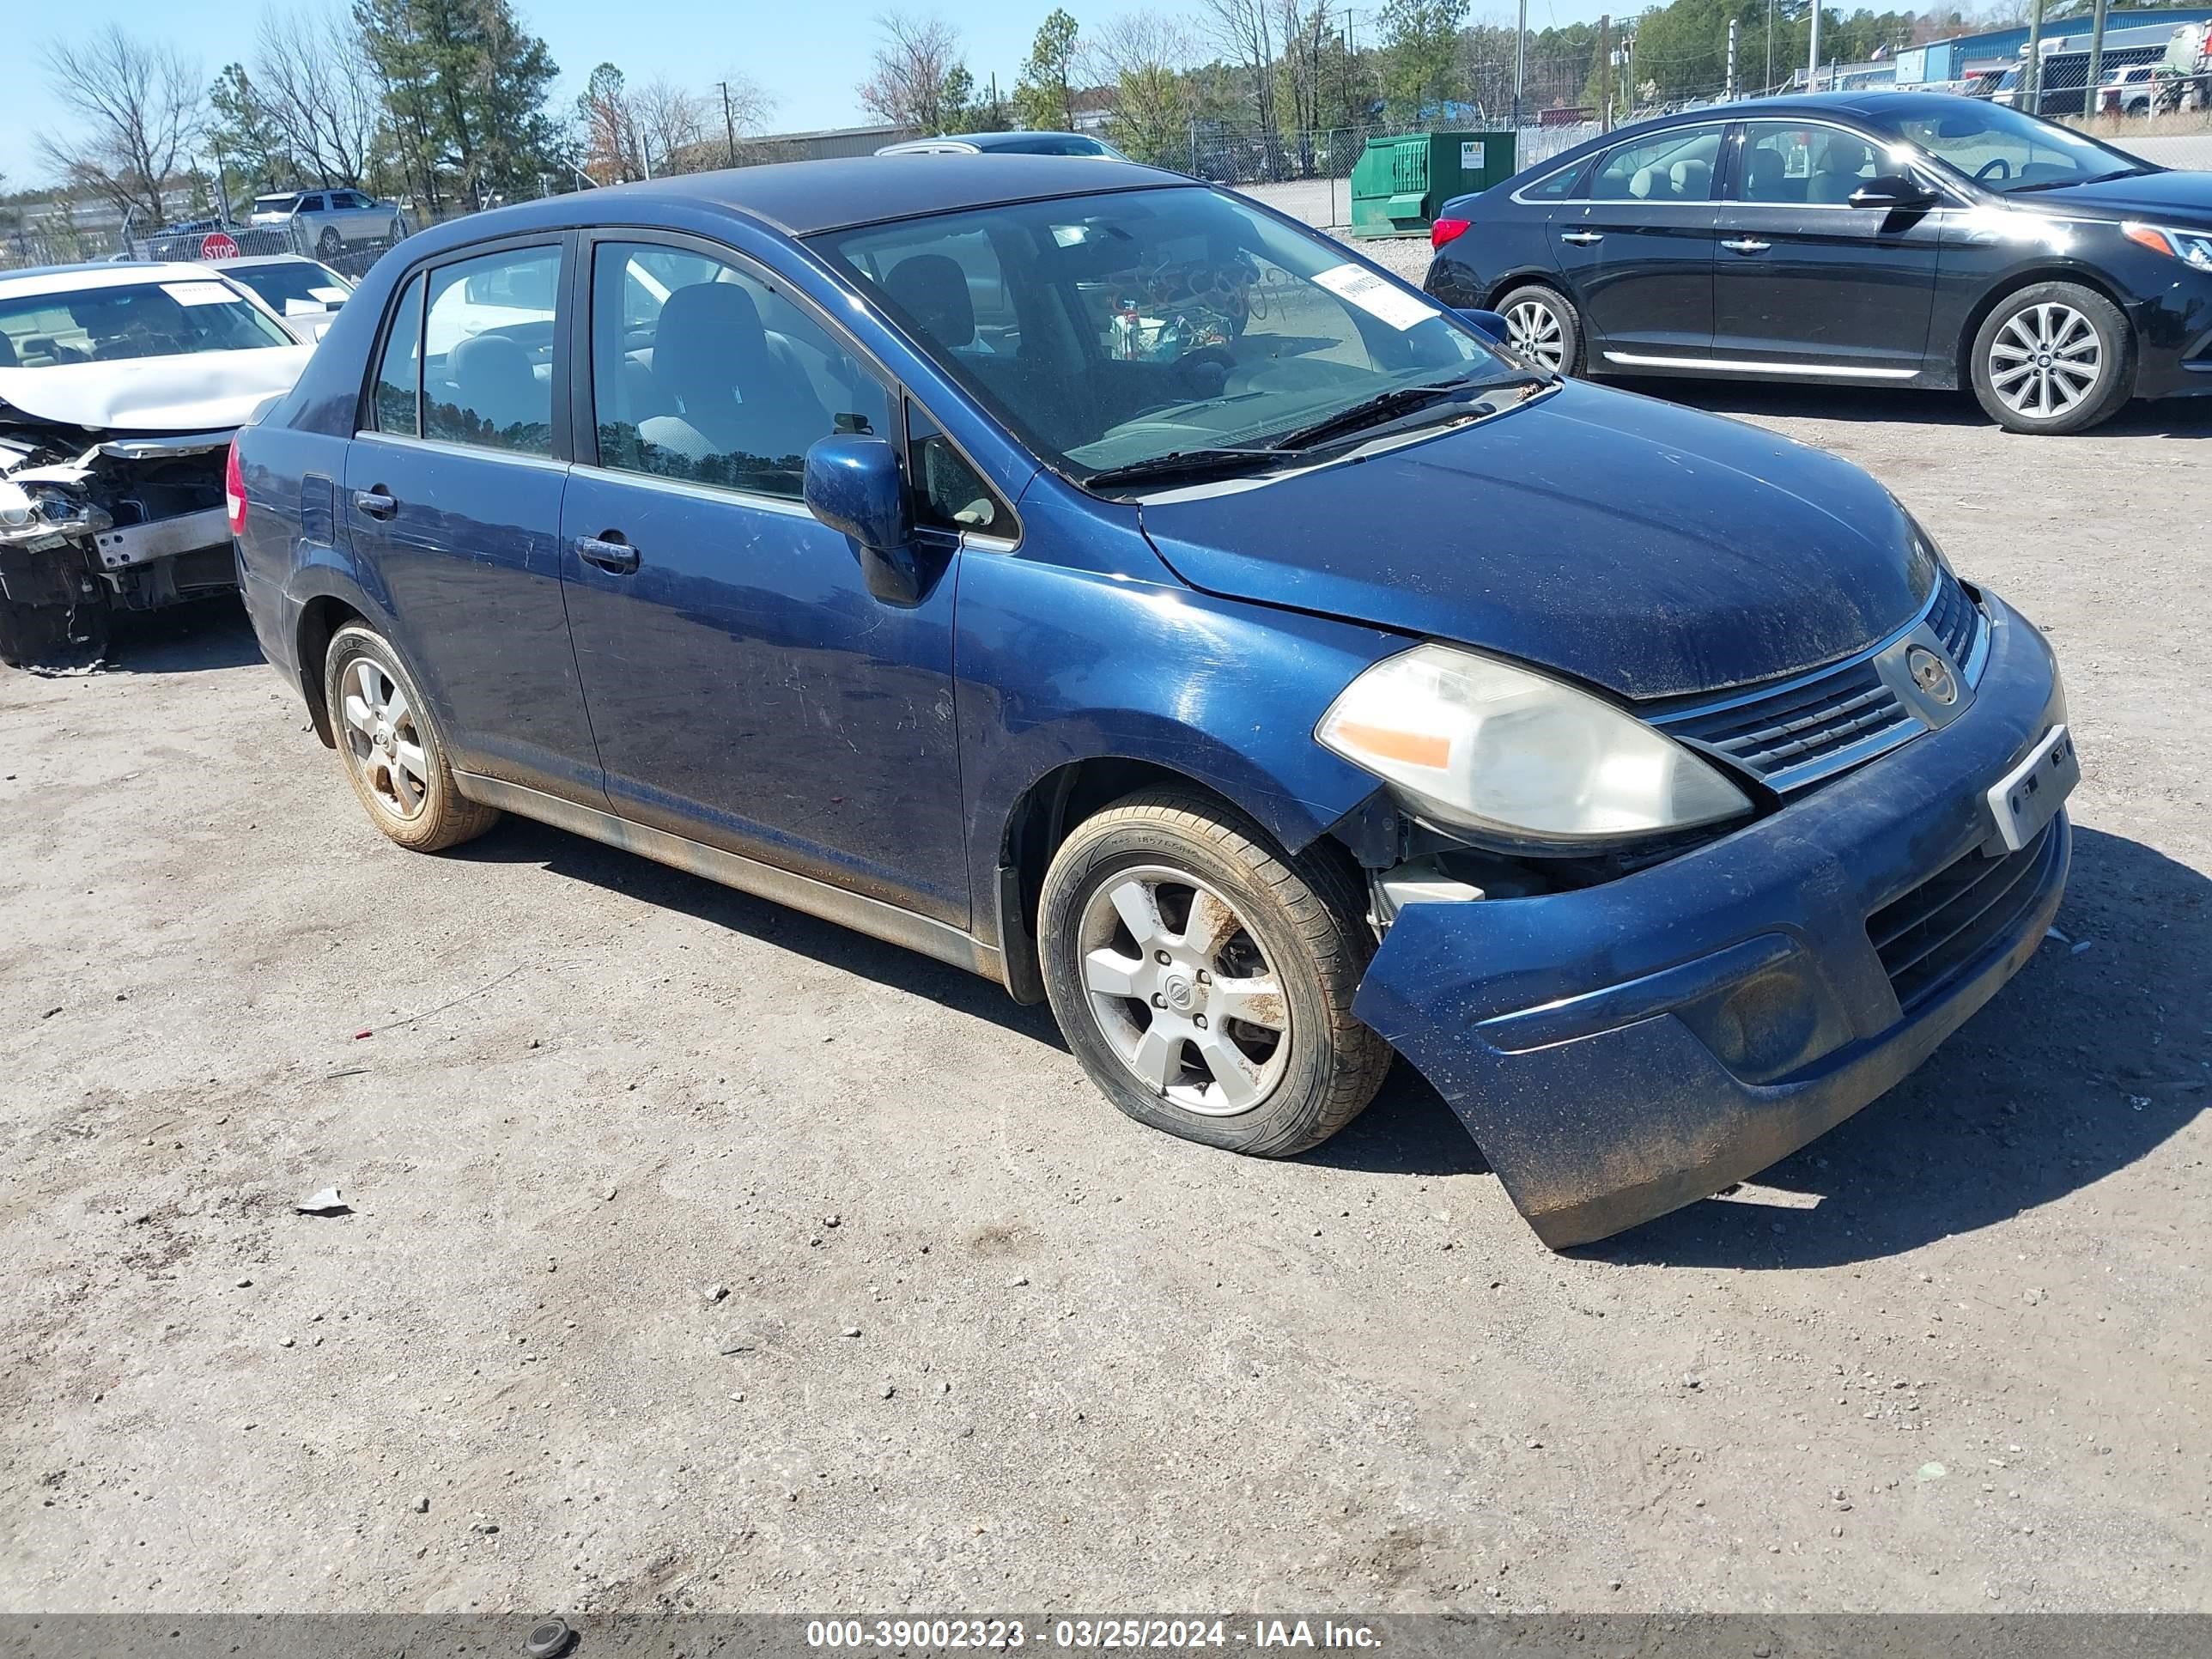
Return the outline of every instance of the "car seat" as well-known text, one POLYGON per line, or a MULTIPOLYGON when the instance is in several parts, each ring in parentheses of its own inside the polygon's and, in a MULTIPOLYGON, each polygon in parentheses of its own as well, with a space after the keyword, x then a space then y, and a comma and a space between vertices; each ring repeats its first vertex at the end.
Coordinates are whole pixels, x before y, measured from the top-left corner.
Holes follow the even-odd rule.
POLYGON ((1670 190, 1674 198, 1690 201, 1704 201, 1709 198, 1712 168, 1710 163, 1698 159, 1686 159, 1674 163, 1669 173, 1670 190))
POLYGON ((440 422, 433 415, 431 436, 470 441, 495 440, 514 447, 507 436, 517 428, 544 428, 550 417, 550 386, 537 380, 529 353, 517 342, 503 334, 482 334, 460 341, 448 356, 447 372, 457 404, 491 428, 489 433, 439 431, 440 422))
POLYGON ((720 457, 739 457, 757 462, 798 455, 833 427, 806 375, 772 349, 752 298, 736 283, 705 282, 678 289, 670 295, 659 314, 651 356, 654 384, 675 412, 651 416, 637 424, 641 439, 696 464, 720 457))

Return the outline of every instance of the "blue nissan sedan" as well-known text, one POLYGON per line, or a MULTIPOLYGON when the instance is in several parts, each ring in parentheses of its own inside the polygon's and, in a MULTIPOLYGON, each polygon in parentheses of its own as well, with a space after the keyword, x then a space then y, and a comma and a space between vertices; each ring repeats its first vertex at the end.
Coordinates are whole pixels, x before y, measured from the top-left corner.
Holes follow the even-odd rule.
POLYGON ((965 966, 1053 1009, 1078 1061, 1129 1116, 1207 1146, 1277 1157, 1316 1146, 1358 1115, 1401 1054, 1449 1100, 1539 1236, 1557 1248, 1599 1238, 1723 1188, 1802 1145, 1905 1076, 2026 963, 2058 904, 2070 851, 2063 799, 2078 775, 2055 660, 2037 630, 1990 591, 1963 581, 1903 507, 1857 468, 1759 430, 1561 378, 1340 246, 1231 193, 1109 159, 922 155, 769 167, 595 191, 483 214, 412 237, 373 270, 289 395, 237 438, 228 489, 244 589, 263 650, 299 693, 378 830, 421 852, 455 846, 513 811, 611 843, 965 966))

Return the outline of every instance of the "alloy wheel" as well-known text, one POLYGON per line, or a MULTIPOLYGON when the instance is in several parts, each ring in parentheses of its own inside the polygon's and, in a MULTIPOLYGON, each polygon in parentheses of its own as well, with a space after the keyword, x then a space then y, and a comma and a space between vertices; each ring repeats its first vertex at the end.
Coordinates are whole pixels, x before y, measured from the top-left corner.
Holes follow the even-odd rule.
POLYGON ((1990 346, 1988 368, 1990 384, 1999 399, 2015 412, 2033 419, 2047 420, 2071 411, 2099 386, 2105 371, 2104 346, 2094 325, 2081 312, 2063 302, 2048 301, 2026 307, 2004 324, 1990 346))
POLYGON ((1564 368, 1565 336, 1559 317, 1550 307, 1533 299, 1516 303, 1506 313, 1509 341, 1517 350, 1556 372, 1564 368))
POLYGON ((348 757, 380 806, 401 819, 420 817, 428 800, 430 765, 407 693, 381 665, 365 656, 356 659, 346 670, 343 714, 348 757))
POLYGON ((1147 1090, 1177 1107, 1207 1116, 1236 1116, 1260 1106, 1282 1080, 1291 1052, 1290 1004, 1282 982, 1243 916, 1221 894, 1188 873, 1163 866, 1144 866, 1117 872, 1089 896, 1079 925, 1082 981, 1097 1025, 1123 1064, 1147 1090))

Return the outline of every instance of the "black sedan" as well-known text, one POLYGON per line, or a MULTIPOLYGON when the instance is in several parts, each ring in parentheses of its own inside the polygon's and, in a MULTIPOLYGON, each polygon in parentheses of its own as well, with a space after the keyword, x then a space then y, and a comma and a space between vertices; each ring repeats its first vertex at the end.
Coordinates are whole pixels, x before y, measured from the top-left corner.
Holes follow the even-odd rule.
POLYGON ((1687 112, 1613 132, 1542 162, 1486 191, 1447 203, 1435 224, 1426 289, 1449 306, 1498 310, 1522 351, 1567 373, 1690 375, 1954 389, 1969 384, 1990 416, 2014 431, 2068 434, 2105 421, 2130 398, 2212 394, 2212 173, 2166 170, 2065 128, 2000 106, 1933 93, 1890 92, 1771 99, 1687 112))

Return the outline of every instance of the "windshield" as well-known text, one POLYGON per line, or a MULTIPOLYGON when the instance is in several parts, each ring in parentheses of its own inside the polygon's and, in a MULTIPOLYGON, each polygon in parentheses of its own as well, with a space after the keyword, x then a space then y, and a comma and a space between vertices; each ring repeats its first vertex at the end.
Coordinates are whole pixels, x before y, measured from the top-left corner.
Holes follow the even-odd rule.
POLYGON ((2005 192, 2063 186, 2122 174, 2154 170, 2136 158, 2065 128, 2008 106, 1991 104, 1946 102, 1941 108, 1895 110, 1879 118, 1878 124, 1985 187, 2005 192))
POLYGON ((812 243, 869 286, 929 355, 1042 457, 1078 478, 1202 449, 1257 447, 1403 387, 1503 384, 1533 378, 1431 302, 1348 260, 1341 245, 1278 222, 1223 194, 1194 185, 1015 204, 824 234, 812 243))
POLYGON ((305 261, 288 261, 270 264, 225 266, 225 275, 248 287, 282 313, 289 301, 312 308, 342 305, 349 290, 343 280, 320 264, 305 261))
POLYGON ((0 298, 0 368, 61 366, 296 344, 277 323, 222 281, 209 278, 0 298))

